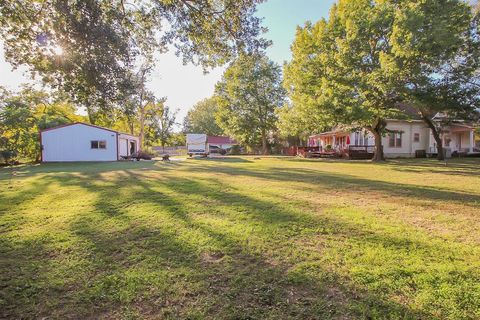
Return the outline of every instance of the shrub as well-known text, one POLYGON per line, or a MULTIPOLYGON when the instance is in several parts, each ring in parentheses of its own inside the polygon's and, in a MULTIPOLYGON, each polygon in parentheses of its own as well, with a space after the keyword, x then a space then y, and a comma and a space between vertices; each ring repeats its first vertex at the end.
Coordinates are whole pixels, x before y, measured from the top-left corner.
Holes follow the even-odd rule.
POLYGON ((154 155, 153 154, 146 151, 140 151, 133 155, 132 156, 132 157, 137 159, 138 160, 142 159, 143 160, 150 160, 152 159, 154 155))
POLYGON ((241 151, 240 146, 238 145, 233 145, 229 150, 228 154, 229 153, 231 155, 240 155, 241 151))
POLYGON ((0 161, 4 162, 6 164, 11 164, 13 163, 13 159, 17 156, 16 152, 12 150, 0 150, 0 161))

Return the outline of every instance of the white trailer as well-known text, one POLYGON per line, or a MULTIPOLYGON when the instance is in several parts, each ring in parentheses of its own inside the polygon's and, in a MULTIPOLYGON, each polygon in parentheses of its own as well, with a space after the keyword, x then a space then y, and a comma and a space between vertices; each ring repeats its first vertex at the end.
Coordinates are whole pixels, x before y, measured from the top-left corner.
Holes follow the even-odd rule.
POLYGON ((207 135, 205 134, 187 134, 186 137, 187 150, 187 154, 190 156, 197 155, 201 155, 206 156, 209 154, 209 150, 207 140, 207 135))

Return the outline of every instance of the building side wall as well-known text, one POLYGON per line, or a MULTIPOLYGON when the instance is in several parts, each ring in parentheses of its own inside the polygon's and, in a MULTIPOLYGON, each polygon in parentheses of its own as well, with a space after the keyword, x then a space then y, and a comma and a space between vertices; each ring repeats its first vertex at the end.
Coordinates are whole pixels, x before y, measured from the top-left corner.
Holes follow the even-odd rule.
POLYGON ((400 147, 390 147, 389 142, 389 134, 382 138, 382 142, 384 147, 384 152, 386 157, 414 157, 416 150, 425 150, 426 152, 429 144, 429 130, 424 123, 417 122, 395 121, 389 121, 387 124, 387 129, 391 131, 397 131, 402 133, 402 142, 400 147), (419 136, 419 141, 415 143, 414 138, 416 132, 419 136))
POLYGON ((116 133, 111 131, 80 124, 68 126, 46 131, 41 133, 42 151, 42 161, 47 162, 62 162, 85 161, 117 161, 117 148, 116 133), (106 149, 91 149, 91 140, 106 141, 106 149))
POLYGON ((119 136, 119 156, 127 156, 131 155, 130 148, 130 144, 133 140, 135 143, 135 151, 136 153, 139 149, 139 139, 138 137, 120 133, 119 136))

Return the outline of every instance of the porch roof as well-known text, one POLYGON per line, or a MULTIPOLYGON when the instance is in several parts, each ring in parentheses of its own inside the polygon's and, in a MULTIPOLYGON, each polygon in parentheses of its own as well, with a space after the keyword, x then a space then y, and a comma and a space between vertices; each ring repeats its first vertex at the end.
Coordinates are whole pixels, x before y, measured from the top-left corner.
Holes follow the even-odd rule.
POLYGON ((450 131, 454 133, 459 132, 469 132, 474 130, 474 127, 466 124, 453 124, 451 125, 450 126, 450 131))
POLYGON ((340 131, 332 130, 334 131, 329 131, 313 135, 309 136, 310 139, 315 138, 327 137, 340 136, 344 136, 349 135, 349 132, 345 131, 340 131))

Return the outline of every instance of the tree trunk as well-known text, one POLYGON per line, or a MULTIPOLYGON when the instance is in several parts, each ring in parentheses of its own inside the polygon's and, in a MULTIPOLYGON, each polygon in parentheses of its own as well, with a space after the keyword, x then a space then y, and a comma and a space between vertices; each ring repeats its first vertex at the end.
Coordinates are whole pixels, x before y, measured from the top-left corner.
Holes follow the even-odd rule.
POLYGON ((134 135, 134 127, 133 120, 131 119, 128 120, 129 124, 130 134, 133 135, 134 135))
POLYGON ((262 143, 262 151, 263 155, 267 155, 268 154, 268 150, 267 141, 266 133, 265 129, 262 129, 261 135, 262 143))
POLYGON ((373 136, 374 134, 375 150, 374 155, 372 159, 373 162, 378 162, 385 161, 382 142, 382 135, 378 132, 374 130, 372 132, 373 136))
POLYGON ((427 115, 423 114, 422 113, 422 118, 429 128, 431 129, 432 133, 437 145, 437 159, 440 160, 445 160, 445 156, 444 151, 442 139, 438 130, 435 126, 433 122, 427 115))
POLYGON ((141 105, 140 110, 140 120, 139 141, 139 149, 140 151, 143 150, 144 136, 144 123, 145 119, 144 114, 144 109, 141 105))
POLYGON ((147 67, 141 70, 141 90, 139 100, 140 121, 139 136, 139 147, 140 151, 143 150, 144 140, 144 133, 145 117, 145 113, 146 103, 145 105, 143 104, 145 93, 145 77, 151 68, 152 67, 147 67))
POLYGON ((370 126, 366 127, 367 130, 371 132, 374 136, 375 144, 375 150, 374 155, 372 159, 373 162, 380 162, 385 161, 384 153, 383 149, 382 140, 382 134, 384 130, 386 127, 386 122, 382 119, 378 119, 376 124, 374 127, 370 126))
POLYGON ((95 117, 93 113, 93 111, 90 105, 88 104, 87 103, 86 108, 88 117, 90 124, 94 124, 95 126, 95 117))

